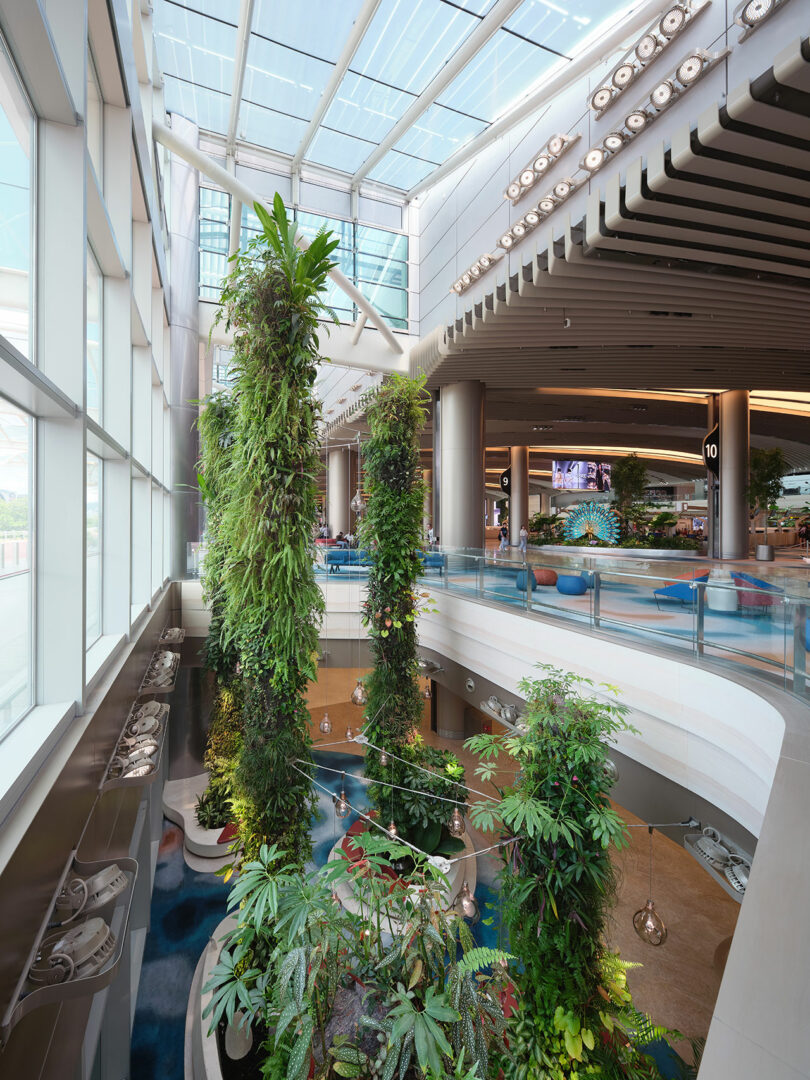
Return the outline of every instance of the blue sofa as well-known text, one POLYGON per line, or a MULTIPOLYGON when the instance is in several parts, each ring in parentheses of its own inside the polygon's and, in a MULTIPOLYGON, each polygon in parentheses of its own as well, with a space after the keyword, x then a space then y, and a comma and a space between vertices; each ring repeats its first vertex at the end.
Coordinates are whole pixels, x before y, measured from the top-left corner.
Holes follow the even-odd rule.
POLYGON ((660 610, 659 599, 673 599, 678 601, 682 604, 686 603, 693 604, 695 597, 695 590, 691 587, 692 581, 707 581, 709 576, 708 570, 706 573, 695 577, 689 576, 678 580, 664 587, 654 590, 654 597, 660 610))
POLYGON ((328 573, 338 573, 341 567, 368 566, 371 562, 365 549, 331 548, 326 551, 326 564, 328 573))
MULTIPOLYGON (((338 573, 342 567, 369 567, 372 561, 367 551, 363 549, 329 548, 326 552, 325 560, 328 573, 338 573)), ((438 569, 441 575, 446 565, 446 556, 438 552, 418 552, 423 569, 438 569)))

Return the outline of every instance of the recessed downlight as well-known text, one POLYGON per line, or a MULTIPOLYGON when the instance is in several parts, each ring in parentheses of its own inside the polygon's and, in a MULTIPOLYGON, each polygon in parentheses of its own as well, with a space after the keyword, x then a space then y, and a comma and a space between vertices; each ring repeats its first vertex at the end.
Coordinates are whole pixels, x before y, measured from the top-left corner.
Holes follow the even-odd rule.
POLYGON ((625 142, 625 137, 622 133, 616 132, 611 132, 604 139, 603 144, 606 150, 612 153, 614 153, 622 148, 625 142))
POLYGON ((653 57, 658 47, 658 41, 654 34, 646 34, 637 44, 635 48, 635 55, 641 62, 645 62, 653 57))
POLYGON ((685 59, 679 66, 677 70, 677 79, 684 85, 688 85, 696 81, 703 71, 704 65, 704 60, 700 55, 694 54, 685 59))
POLYGON ((686 11, 680 4, 675 5, 666 12, 659 23, 659 31, 665 38, 670 38, 679 32, 683 27, 686 21, 686 11))
POLYGON ((660 109, 667 105, 672 99, 674 95, 674 88, 671 80, 665 80, 654 88, 650 96, 650 99, 653 105, 660 109))
POLYGON ((601 87, 592 95, 590 103, 593 108, 598 111, 604 110, 611 102, 613 94, 609 87, 601 87))
POLYGON ((593 171, 601 167, 605 159, 605 151, 597 146, 588 151, 583 161, 584 166, 588 171, 593 171))
POLYGON ((624 89, 633 79, 635 74, 635 70, 632 64, 627 63, 619 66, 613 74, 612 79, 613 85, 618 89, 624 89))
POLYGON ((648 117, 647 113, 641 110, 635 110, 628 115, 625 120, 625 124, 629 131, 636 133, 642 130, 646 125, 648 121, 648 117))

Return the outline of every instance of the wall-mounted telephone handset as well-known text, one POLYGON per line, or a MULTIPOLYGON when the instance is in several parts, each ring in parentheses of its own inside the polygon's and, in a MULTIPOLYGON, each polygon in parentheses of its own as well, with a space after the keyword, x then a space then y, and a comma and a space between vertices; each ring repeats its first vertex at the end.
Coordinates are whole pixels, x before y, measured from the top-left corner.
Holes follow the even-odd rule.
POLYGON ((88 915, 100 910, 120 895, 128 885, 126 876, 115 863, 86 878, 76 875, 68 880, 57 897, 54 914, 56 923, 65 925, 75 920, 80 915, 88 915))
POLYGON ((39 952, 29 971, 29 982, 39 985, 52 985, 90 976, 100 971, 115 951, 115 937, 103 919, 95 916, 66 930, 57 930, 44 938, 39 952))

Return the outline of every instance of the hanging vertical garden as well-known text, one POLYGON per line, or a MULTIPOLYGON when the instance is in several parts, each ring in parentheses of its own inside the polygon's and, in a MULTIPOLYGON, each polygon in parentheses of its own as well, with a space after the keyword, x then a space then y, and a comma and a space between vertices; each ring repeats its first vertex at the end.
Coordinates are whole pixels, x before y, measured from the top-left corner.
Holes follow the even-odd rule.
MULTIPOLYGON (((313 679, 323 601, 315 580, 313 538, 317 518, 318 406, 313 391, 319 359, 318 319, 330 314, 320 299, 338 242, 321 233, 305 251, 295 245, 296 224, 288 220, 281 198, 276 195, 272 212, 254 205, 264 231, 233 259, 233 269, 224 281, 219 318, 233 334, 235 385, 226 495, 216 506, 214 553, 205 571, 211 603, 216 605, 206 655, 212 666, 237 661, 240 673, 242 734, 233 776, 233 808, 245 857, 252 857, 264 843, 279 843, 293 863, 302 864, 310 852, 311 783, 295 767, 296 760, 309 761, 309 715, 306 705, 307 684, 313 679)), ((208 425, 213 437, 218 404, 208 425)))
POLYGON ((387 382, 366 411, 370 434, 363 450, 368 507, 360 528, 360 541, 371 557, 363 619, 368 631, 373 668, 364 681, 367 694, 365 736, 388 757, 384 765, 378 752, 368 751, 365 764, 366 776, 379 782, 369 789, 369 797, 383 820, 392 821, 403 836, 426 854, 450 854, 464 845, 448 831, 453 798, 464 806, 463 771, 453 753, 426 745, 418 731, 424 709, 419 684, 416 619, 424 599, 417 590, 423 544, 422 513, 425 489, 420 460, 420 435, 425 422, 427 395, 422 381, 396 375, 387 382))

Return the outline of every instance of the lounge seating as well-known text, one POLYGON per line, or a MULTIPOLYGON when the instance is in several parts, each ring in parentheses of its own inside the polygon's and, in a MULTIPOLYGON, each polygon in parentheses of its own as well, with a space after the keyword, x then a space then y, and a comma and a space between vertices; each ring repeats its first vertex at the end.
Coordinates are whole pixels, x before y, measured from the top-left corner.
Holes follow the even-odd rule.
MULTIPOLYGON (((364 549, 329 548, 326 552, 325 562, 329 573, 338 573, 342 567, 367 567, 371 565, 371 559, 368 552, 364 549)), ((446 556, 438 552, 418 552, 423 569, 438 569, 441 575, 446 565, 446 556)))
POLYGON ((581 575, 574 575, 562 574, 558 576, 556 585, 557 591, 565 595, 577 596, 586 594, 588 586, 586 578, 581 575))
POLYGON ((537 585, 548 587, 552 587, 556 585, 558 576, 554 570, 546 568, 539 568, 534 570, 534 577, 537 585))
POLYGON ((738 590, 738 601, 740 610, 754 614, 771 614, 770 608, 780 602, 778 598, 783 594, 783 590, 773 584, 743 572, 731 572, 732 579, 738 590))
POLYGON ((446 556, 438 552, 419 552, 419 556, 422 563, 423 569, 438 569, 440 575, 442 575, 446 564, 446 556))
POLYGON ((709 577, 709 572, 696 576, 689 574, 683 575, 660 589, 654 590, 654 597, 660 610, 659 599, 673 599, 678 601, 682 604, 686 603, 693 604, 695 596, 695 591, 691 586, 694 581, 707 581, 709 577))
POLYGON ((326 565, 329 573, 337 573, 344 566, 369 566, 371 561, 365 549, 334 548, 326 551, 326 565))
POLYGON ((534 573, 521 570, 516 574, 515 585, 518 591, 526 592, 528 580, 529 590, 533 592, 537 586, 536 578, 534 573))

